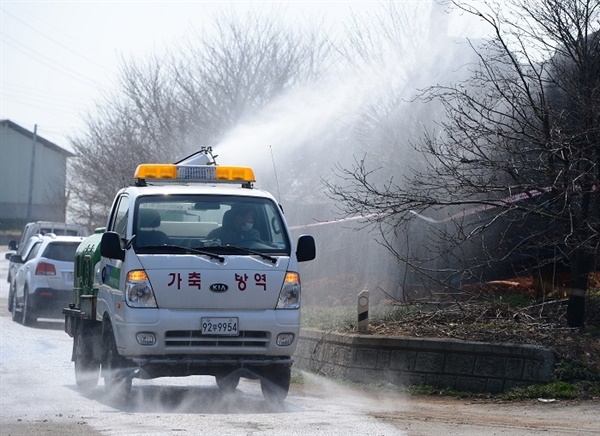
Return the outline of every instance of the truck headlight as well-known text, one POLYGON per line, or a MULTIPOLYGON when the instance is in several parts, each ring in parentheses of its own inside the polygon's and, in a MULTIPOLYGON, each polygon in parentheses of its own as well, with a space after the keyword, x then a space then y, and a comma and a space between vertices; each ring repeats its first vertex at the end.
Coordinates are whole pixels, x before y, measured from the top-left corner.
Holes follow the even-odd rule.
POLYGON ((125 294, 127 305, 133 307, 156 308, 157 306, 153 290, 149 280, 145 271, 141 270, 133 270, 128 273, 126 281, 125 294))
POLYGON ((277 338, 276 342, 278 346, 288 346, 292 344, 294 340, 294 334, 292 333, 282 333, 277 336, 277 338))
POLYGON ((300 299, 301 289, 299 273, 287 271, 284 282, 278 298, 277 309, 298 309, 300 306, 300 299))
POLYGON ((156 336, 154 333, 150 332, 140 332, 136 334, 136 339, 139 344, 145 346, 151 346, 156 344, 156 336))

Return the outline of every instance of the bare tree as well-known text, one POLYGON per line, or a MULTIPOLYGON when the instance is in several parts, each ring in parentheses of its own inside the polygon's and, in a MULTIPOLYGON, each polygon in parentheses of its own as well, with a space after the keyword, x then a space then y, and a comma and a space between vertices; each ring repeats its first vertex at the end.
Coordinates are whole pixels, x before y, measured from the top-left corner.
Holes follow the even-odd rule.
POLYGON ((267 18, 261 13, 250 12, 239 20, 227 14, 217 16, 214 27, 214 36, 202 44, 190 42, 181 59, 174 67, 174 74, 181 93, 181 102, 184 112, 190 116, 188 123, 195 126, 199 135, 207 143, 214 144, 241 120, 255 113, 284 92, 307 81, 313 80, 323 69, 323 63, 327 59, 328 45, 322 35, 315 30, 286 26, 272 18, 267 18))
POLYGON ((93 226, 102 225, 116 189, 129 182, 137 165, 145 161, 174 161, 205 145, 212 145, 238 122, 270 101, 282 92, 318 74, 327 55, 327 43, 317 32, 288 26, 272 17, 252 12, 242 16, 227 14, 214 17, 216 33, 196 36, 185 48, 162 56, 157 55, 144 60, 123 60, 119 89, 112 95, 108 95, 93 114, 88 115, 86 133, 71 140, 76 154, 69 189, 72 196, 71 214, 81 221, 93 226))
POLYGON ((500 4, 492 1, 466 2, 457 0, 445 3, 461 12, 478 18, 489 26, 492 35, 483 41, 468 41, 477 61, 469 66, 470 76, 455 83, 431 85, 422 95, 422 100, 435 108, 442 108, 444 117, 411 144, 422 156, 420 163, 400 176, 389 176, 385 182, 378 181, 379 168, 371 168, 366 157, 357 159, 353 167, 338 169, 339 183, 328 185, 333 198, 341 201, 346 215, 364 215, 366 223, 380 229, 384 244, 402 261, 430 277, 450 283, 537 272, 545 273, 559 269, 569 271, 571 287, 567 320, 570 327, 583 325, 588 274, 595 269, 600 227, 600 8, 598 0, 508 0, 500 4))

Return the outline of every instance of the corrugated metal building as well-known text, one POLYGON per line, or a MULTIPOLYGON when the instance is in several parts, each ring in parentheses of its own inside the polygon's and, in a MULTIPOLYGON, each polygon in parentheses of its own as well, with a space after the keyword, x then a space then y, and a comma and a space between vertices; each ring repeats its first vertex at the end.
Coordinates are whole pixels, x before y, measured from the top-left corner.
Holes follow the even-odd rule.
POLYGON ((67 158, 74 156, 70 152, 22 127, 9 120, 0 120, 0 223, 15 223, 40 220, 64 222, 66 217, 66 182, 67 158), (34 163, 33 179, 31 179, 32 159, 34 163), (31 207, 29 207, 30 201, 31 192, 31 207))

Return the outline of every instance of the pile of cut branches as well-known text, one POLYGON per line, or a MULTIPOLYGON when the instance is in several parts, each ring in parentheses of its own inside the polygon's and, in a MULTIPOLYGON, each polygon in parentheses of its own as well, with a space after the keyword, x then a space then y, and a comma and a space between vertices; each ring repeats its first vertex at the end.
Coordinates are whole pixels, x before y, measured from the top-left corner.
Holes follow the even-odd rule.
POLYGON ((581 361, 600 370, 600 296, 589 297, 586 306, 586 327, 582 329, 566 327, 566 317, 567 299, 560 299, 524 304, 522 299, 517 305, 515 299, 508 296, 500 298, 482 294, 468 296, 463 294, 451 301, 447 298, 437 301, 432 300, 399 304, 395 304, 395 310, 380 319, 371 319, 370 334, 384 336, 399 336, 441 338, 449 338, 472 341, 537 345, 553 349, 558 359, 572 359, 581 361))

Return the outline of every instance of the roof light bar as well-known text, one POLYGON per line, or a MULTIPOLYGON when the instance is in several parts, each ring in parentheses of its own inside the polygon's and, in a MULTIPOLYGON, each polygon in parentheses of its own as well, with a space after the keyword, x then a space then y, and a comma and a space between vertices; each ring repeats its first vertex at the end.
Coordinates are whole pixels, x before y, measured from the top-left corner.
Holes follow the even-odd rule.
POLYGON ((163 164, 141 164, 136 169, 134 177, 139 182, 145 180, 151 180, 155 182, 194 182, 215 183, 219 182, 230 183, 252 183, 256 181, 253 170, 248 167, 239 167, 204 165, 185 165, 163 164))

